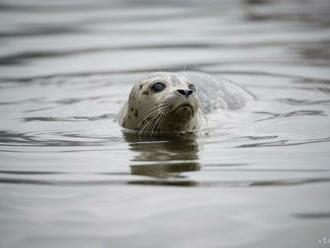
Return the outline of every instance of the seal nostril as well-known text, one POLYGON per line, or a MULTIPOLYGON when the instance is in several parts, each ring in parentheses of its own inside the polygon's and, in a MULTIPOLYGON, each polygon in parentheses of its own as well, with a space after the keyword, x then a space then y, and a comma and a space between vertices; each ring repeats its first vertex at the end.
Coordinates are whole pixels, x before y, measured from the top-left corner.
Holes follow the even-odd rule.
POLYGON ((185 95, 185 90, 179 89, 176 91, 182 95, 185 95))
POLYGON ((187 97, 193 93, 193 90, 187 90, 179 89, 176 91, 182 95, 187 97))

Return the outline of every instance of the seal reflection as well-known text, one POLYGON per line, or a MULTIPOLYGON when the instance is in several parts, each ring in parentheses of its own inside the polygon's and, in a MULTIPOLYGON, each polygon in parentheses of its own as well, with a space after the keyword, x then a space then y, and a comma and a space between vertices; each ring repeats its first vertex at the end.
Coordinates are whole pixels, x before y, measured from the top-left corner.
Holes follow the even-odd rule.
POLYGON ((198 171, 201 169, 200 163, 198 162, 199 158, 198 154, 199 150, 195 135, 191 134, 153 137, 146 137, 140 136, 134 133, 124 133, 124 137, 129 145, 129 149, 137 154, 130 160, 133 162, 130 166, 130 170, 132 175, 146 176, 151 177, 151 180, 139 180, 129 183, 140 184, 150 184, 171 185, 192 186, 197 184, 197 183, 188 179, 183 173, 187 172, 198 171))

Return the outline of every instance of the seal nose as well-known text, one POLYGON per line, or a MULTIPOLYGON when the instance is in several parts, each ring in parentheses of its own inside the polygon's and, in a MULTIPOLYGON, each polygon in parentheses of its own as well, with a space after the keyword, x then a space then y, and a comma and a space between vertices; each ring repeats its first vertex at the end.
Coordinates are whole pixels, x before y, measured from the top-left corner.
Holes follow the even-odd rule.
POLYGON ((193 93, 193 90, 188 90, 178 89, 177 92, 182 95, 187 97, 193 93))

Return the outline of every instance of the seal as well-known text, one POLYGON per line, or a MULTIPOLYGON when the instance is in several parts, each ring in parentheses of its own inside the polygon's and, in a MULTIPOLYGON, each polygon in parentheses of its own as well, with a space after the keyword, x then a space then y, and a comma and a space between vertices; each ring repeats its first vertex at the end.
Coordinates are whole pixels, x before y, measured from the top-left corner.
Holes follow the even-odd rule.
POLYGON ((253 95, 242 87, 226 79, 216 79, 205 73, 184 71, 186 72, 160 72, 152 73, 143 77, 135 83, 130 93, 128 100, 124 105, 119 114, 119 122, 121 126, 127 129, 136 131, 140 134, 148 134, 153 135, 163 133, 169 133, 187 131, 195 131, 199 129, 206 114, 215 109, 221 108, 234 110, 243 107, 248 100, 254 99, 253 95))

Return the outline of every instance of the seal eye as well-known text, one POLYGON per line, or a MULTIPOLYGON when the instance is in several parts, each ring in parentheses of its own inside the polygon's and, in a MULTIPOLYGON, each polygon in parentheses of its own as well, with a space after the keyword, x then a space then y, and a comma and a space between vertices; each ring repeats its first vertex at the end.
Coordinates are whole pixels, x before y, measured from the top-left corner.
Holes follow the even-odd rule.
POLYGON ((195 91, 196 91, 195 85, 193 84, 189 84, 188 87, 190 90, 195 91))
POLYGON ((160 82, 157 82, 153 84, 151 88, 152 88, 152 90, 156 91, 154 92, 159 92, 165 89, 166 86, 164 86, 166 85, 160 82))

